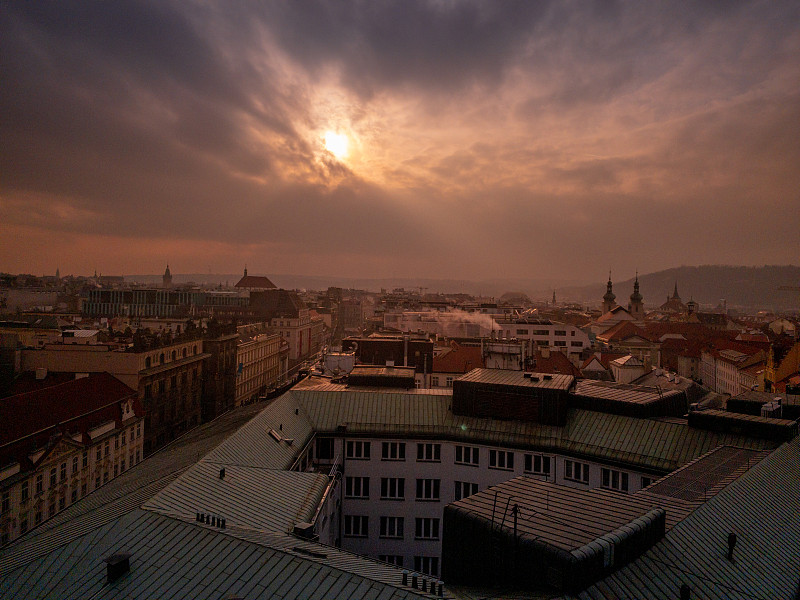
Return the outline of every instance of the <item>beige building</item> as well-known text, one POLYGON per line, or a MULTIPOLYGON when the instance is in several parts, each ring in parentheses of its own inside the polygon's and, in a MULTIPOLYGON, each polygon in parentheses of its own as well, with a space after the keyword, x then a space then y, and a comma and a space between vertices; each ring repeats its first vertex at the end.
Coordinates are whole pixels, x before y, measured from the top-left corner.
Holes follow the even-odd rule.
POLYGON ((143 456, 144 424, 144 410, 135 391, 107 373, 98 373, 6 398, 0 404, 0 420, 3 424, 0 441, 0 544, 4 546, 29 530, 37 526, 140 462, 143 456), (35 412, 30 410, 31 405, 38 407, 35 412))
POLYGON ((255 400, 270 389, 278 386, 285 381, 288 365, 288 345, 282 345, 282 338, 278 333, 269 333, 269 326, 265 323, 238 326, 237 361, 235 406, 240 406, 255 400))
POLYGON ((150 453, 201 422, 201 402, 203 361, 211 355, 203 352, 203 343, 200 338, 136 352, 129 347, 108 344, 86 345, 48 344, 42 349, 24 350, 22 354, 22 371, 44 370, 55 372, 82 373, 95 373, 108 372, 138 392, 138 396, 146 412, 146 435, 143 448, 146 455, 150 453))

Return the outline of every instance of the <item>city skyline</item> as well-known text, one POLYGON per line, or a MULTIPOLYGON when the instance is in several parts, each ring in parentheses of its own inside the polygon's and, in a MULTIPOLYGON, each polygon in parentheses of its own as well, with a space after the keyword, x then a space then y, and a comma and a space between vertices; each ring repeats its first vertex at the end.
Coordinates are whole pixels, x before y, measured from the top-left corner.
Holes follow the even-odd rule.
POLYGON ((161 273, 167 261, 184 272, 238 273, 246 262, 252 272, 328 273, 346 277, 555 278, 566 272, 572 278, 598 282, 611 264, 618 273, 653 272, 683 264, 788 264, 796 262, 800 149, 800 6, 786 1, 729 4, 613 4, 436 2, 363 4, 5 3, 0 18, 0 70, 6 83, 0 91, 0 271, 40 273, 161 273))

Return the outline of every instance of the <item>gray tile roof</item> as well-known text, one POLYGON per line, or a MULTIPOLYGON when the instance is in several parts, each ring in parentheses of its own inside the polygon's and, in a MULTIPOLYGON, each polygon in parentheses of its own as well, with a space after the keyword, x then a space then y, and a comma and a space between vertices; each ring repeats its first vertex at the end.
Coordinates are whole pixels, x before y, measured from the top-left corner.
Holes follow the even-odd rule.
POLYGON ((582 600, 597 600, 613 598, 643 598, 671 600, 678 597, 681 584, 688 584, 692 590, 692 598, 717 599, 741 598, 758 599, 797 598, 800 576, 800 446, 800 438, 795 438, 768 456, 674 527, 660 542, 637 560, 577 595, 582 600), (737 538, 733 562, 726 559, 728 534, 735 531, 737 538))
POLYGON ((671 471, 721 445, 739 446, 761 450, 777 447, 774 442, 692 428, 684 423, 667 422, 575 409, 569 409, 565 428, 522 421, 510 421, 453 415, 450 409, 452 395, 409 393, 398 390, 376 392, 348 389, 340 385, 329 385, 322 389, 308 388, 288 391, 303 407, 317 432, 335 432, 340 425, 347 426, 347 433, 381 436, 434 436, 477 443, 494 444, 579 455, 620 463, 664 473, 671 471))
POLYGON ((523 371, 480 368, 476 368, 456 380, 462 382, 477 383, 497 385, 506 385, 539 388, 566 390, 570 388, 575 380, 573 376, 560 374, 544 375, 536 373, 531 377, 526 377, 523 371))
POLYGON ((147 598, 169 599, 242 597, 247 598, 279 597, 285 600, 304 598, 402 599, 425 597, 401 586, 401 570, 351 555, 343 566, 332 566, 310 559, 294 548, 281 549, 269 546, 263 541, 246 540, 143 510, 134 510, 63 544, 55 550, 13 570, 0 572, 0 598, 37 598, 82 599, 95 597, 104 599, 147 598), (107 584, 105 558, 119 552, 130 552, 130 572, 115 582, 107 584))

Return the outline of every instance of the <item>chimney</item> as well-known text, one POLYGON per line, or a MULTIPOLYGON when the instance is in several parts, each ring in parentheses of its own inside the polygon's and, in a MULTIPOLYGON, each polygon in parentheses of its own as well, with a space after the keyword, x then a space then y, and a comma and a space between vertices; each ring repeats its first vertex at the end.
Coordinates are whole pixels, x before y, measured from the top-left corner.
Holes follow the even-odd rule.
POLYGON ((680 590, 680 600, 690 600, 691 598, 691 588, 686 584, 682 584, 680 590))
POLYGON ((107 583, 113 583, 127 573, 130 569, 130 563, 129 561, 131 554, 127 553, 118 553, 104 559, 107 565, 107 583))

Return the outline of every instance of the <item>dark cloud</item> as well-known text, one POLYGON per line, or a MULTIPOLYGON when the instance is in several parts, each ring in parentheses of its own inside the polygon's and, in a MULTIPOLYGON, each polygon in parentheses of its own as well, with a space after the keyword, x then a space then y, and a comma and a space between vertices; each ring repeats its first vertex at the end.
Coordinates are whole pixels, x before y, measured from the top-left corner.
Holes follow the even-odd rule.
POLYGON ((104 2, 3 2, 0 18, 0 225, 73 236, 103 234, 120 238, 220 243, 247 253, 260 244, 274 244, 283 254, 271 258, 291 269, 296 256, 344 257, 370 269, 407 262, 432 276, 477 277, 500 273, 555 275, 567 268, 580 277, 619 261, 642 270, 702 262, 756 263, 794 260, 784 241, 796 235, 800 153, 800 98, 796 88, 800 67, 800 6, 788 0, 763 3, 495 2, 432 0, 428 2, 270 2, 264 3, 104 2), (324 128, 341 126, 362 142, 350 160, 337 161, 320 146, 324 128))

